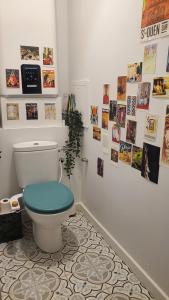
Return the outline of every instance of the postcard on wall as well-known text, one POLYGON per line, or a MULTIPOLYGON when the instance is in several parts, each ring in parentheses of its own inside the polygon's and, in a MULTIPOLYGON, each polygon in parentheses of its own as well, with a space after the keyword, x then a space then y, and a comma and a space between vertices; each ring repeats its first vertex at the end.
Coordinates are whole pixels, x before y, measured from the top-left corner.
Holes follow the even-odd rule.
POLYGON ((107 105, 108 103, 109 105, 109 100, 110 86, 109 84, 104 84, 103 89, 103 104, 107 105))
POLYGON ((136 96, 128 96, 127 99, 127 115, 135 116, 136 114, 136 96))
POLYGON ((108 154, 109 150, 109 135, 104 133, 102 135, 102 145, 103 153, 108 154))
POLYGON ((7 120, 19 120, 19 104, 17 103, 8 103, 7 102, 6 107, 7 120))
POLYGON ((95 139, 99 141, 101 141, 101 129, 96 126, 93 126, 93 139, 95 139))
POLYGON ((18 88, 20 87, 19 76, 19 70, 17 69, 6 69, 6 87, 13 88, 18 88))
POLYGON ((136 169, 140 171, 141 171, 142 161, 142 157, 143 149, 134 145, 133 144, 132 155, 132 162, 131 166, 136 169))
POLYGON ((26 106, 26 116, 27 120, 38 120, 38 112, 37 103, 27 103, 25 104, 26 106))
POLYGON ((120 127, 121 126, 119 126, 115 123, 114 125, 113 123, 112 130, 112 142, 114 142, 119 144, 120 140, 120 129, 121 131, 120 127))
POLYGON ((117 107, 117 122, 121 127, 125 128, 126 114, 126 105, 124 105, 118 104, 117 107))
POLYGON ((161 159, 163 164, 167 166, 169 166, 169 105, 167 105, 165 121, 164 131, 163 142, 162 153, 162 157, 161 159))
POLYGON ((154 74, 156 69, 156 62, 157 48, 157 44, 153 44, 151 45, 145 46, 144 51, 144 56, 143 69, 143 73, 146 74, 154 74))
POLYGON ((102 177, 103 177, 104 167, 104 161, 100 158, 98 158, 97 161, 97 174, 102 177))
POLYGON ((120 162, 121 161, 128 165, 131 165, 131 159, 132 145, 128 143, 121 141, 120 142, 119 158, 120 162))
POLYGON ((125 101, 126 99, 126 93, 127 81, 127 77, 125 76, 120 76, 118 77, 117 86, 117 100, 120 101, 125 101))
POLYGON ((155 0, 157 1, 149 0, 143 0, 142 16, 141 27, 141 39, 142 41, 146 41, 158 38, 165 36, 169 34, 169 4, 168 0, 155 0))
POLYGON ((136 132, 137 122, 132 120, 127 120, 127 128, 126 137, 126 141, 130 143, 135 144, 136 140, 136 132))
POLYGON ((90 118, 91 124, 96 125, 98 125, 98 106, 92 105, 90 107, 90 118))
POLYGON ((137 108, 139 109, 143 109, 147 110, 149 109, 150 93, 151 87, 151 83, 149 82, 142 82, 144 83, 139 83, 138 86, 137 103, 137 108))
POLYGON ((102 109, 102 127, 103 129, 107 129, 108 130, 109 115, 109 110, 107 109, 102 109))
POLYGON ((127 78, 127 82, 130 83, 141 82, 142 78, 142 62, 138 63, 128 64, 127 78))
POLYGON ((20 46, 21 59, 24 60, 39 60, 39 47, 29 46, 20 46))
POLYGON ((44 70, 42 71, 43 81, 43 87, 46 88, 54 88, 55 86, 55 71, 53 70, 44 70))
POLYGON ((118 163, 118 151, 112 148, 111 151, 111 160, 116 167, 118 163))
POLYGON ((154 78, 153 83, 153 89, 152 94, 155 98, 155 96, 160 97, 167 97, 168 99, 169 95, 169 77, 156 77, 158 78, 154 78))
POLYGON ((43 54, 43 65, 53 65, 53 48, 44 47, 43 54))
POLYGON ((56 104, 54 103, 45 103, 45 119, 48 120, 56 120, 56 104))
POLYGON ((114 121, 115 123, 116 119, 117 107, 117 101, 112 101, 111 99, 110 103, 109 118, 110 121, 114 121))
POLYGON ((169 47, 168 49, 167 61, 166 72, 169 72, 169 47))
POLYGON ((145 138, 152 139, 150 140, 155 140, 157 135, 158 122, 159 116, 158 114, 148 114, 146 115, 145 124, 145 132, 144 134, 145 138))
POLYGON ((160 147, 159 147, 145 143, 143 143, 143 154, 142 159, 141 174, 144 178, 148 180, 157 184, 158 183, 159 167, 160 149, 160 147))

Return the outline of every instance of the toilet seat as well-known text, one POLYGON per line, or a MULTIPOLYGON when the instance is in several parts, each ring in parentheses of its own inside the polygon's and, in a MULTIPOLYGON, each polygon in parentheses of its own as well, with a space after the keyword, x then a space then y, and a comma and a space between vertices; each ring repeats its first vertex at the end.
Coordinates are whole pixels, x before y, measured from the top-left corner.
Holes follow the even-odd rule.
POLYGON ((72 192, 64 184, 56 182, 57 181, 50 181, 48 182, 40 183, 36 184, 32 184, 25 187, 23 194, 23 199, 25 206, 31 210, 32 211, 41 214, 54 214, 63 212, 70 208, 73 205, 74 201, 74 197, 72 192))

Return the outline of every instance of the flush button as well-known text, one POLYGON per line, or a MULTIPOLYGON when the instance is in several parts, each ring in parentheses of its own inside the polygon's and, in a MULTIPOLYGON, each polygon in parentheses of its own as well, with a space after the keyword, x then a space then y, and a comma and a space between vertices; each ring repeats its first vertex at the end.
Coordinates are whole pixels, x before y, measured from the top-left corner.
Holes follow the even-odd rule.
POLYGON ((38 143, 34 143, 35 144, 32 144, 36 146, 40 144, 38 143))

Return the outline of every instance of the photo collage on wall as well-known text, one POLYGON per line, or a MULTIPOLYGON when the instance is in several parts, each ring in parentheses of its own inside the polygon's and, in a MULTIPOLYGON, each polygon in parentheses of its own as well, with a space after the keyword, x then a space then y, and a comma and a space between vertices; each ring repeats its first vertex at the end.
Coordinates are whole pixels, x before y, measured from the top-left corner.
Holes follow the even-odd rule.
MULTIPOLYGON (((48 102, 48 103, 33 102, 25 103, 17 101, 20 103, 6 102, 5 105, 6 121, 20 121, 21 114, 22 116, 22 121, 25 120, 27 121, 32 120, 39 120, 39 111, 42 112, 41 121, 43 117, 43 121, 45 122, 45 120, 50 122, 56 121, 57 119, 56 103, 52 103, 48 102), (39 106, 40 106, 40 110, 39 110, 39 106)), ((10 123, 11 122, 7 123, 10 124, 10 123)))
MULTIPOLYGON (((23 88, 23 82, 24 78, 28 78, 27 86, 36 86, 36 82, 31 81, 31 79, 31 78, 36 77, 32 80, 38 80, 35 74, 33 69, 37 67, 36 62, 42 65, 42 71, 39 64, 38 66, 40 73, 40 78, 42 78, 42 86, 45 90, 47 89, 51 89, 56 87, 56 83, 54 61, 54 52, 53 48, 49 47, 42 47, 42 49, 37 46, 29 46, 21 45, 18 52, 21 61, 21 70, 13 68, 9 68, 5 69, 5 78, 6 88, 11 89, 17 89, 21 87, 23 88), (24 60, 25 62, 25 66, 28 66, 28 68, 25 72, 25 77, 23 76, 22 69, 24 60)), ((23 115, 25 115, 25 121, 34 120, 39 120, 39 117, 45 121, 56 121, 56 103, 52 103, 47 100, 45 104, 41 104, 41 109, 39 106, 41 100, 39 99, 35 101, 33 96, 34 92, 29 93, 32 94, 32 99, 31 103, 24 103, 25 107, 23 110, 23 105, 21 104, 21 100, 17 99, 16 103, 9 101, 5 104, 6 108, 1 112, 6 115, 6 121, 18 121, 23 120, 23 115), (40 117, 39 112, 41 115, 40 117)), ((22 94, 25 94, 24 89, 22 94)))
MULTIPOLYGON (((152 111, 152 103, 156 100, 156 107, 164 98, 169 100, 169 76, 154 76, 158 71, 158 60, 160 59, 158 51, 158 43, 154 42, 144 46, 142 59, 138 60, 134 60, 126 66, 126 74, 118 76, 113 82, 117 81, 117 86, 113 87, 111 83, 107 83, 103 84, 103 91, 102 105, 101 128, 98 127, 99 111, 99 106, 91 106, 90 120, 93 127, 93 139, 101 142, 103 154, 110 153, 110 159, 113 165, 117 167, 124 165, 130 166, 138 172, 146 180, 157 184, 159 180, 160 152, 161 149, 161 161, 163 165, 169 166, 169 103, 163 102, 165 109, 165 115, 156 113, 159 111, 152 111), (159 120, 161 123, 162 117, 164 121, 163 146, 156 145, 159 139, 159 120), (137 88, 136 94, 128 92, 134 84, 137 88), (142 135, 138 133, 142 127, 142 135), (112 96, 112 90, 117 96, 112 96), (150 78, 151 75, 151 80, 146 80, 143 78, 150 78), (140 141, 140 136, 143 136, 142 141, 140 141), (110 128, 111 130, 111 138, 110 135, 110 128)), ((151 29, 154 21, 153 16, 150 12, 154 11, 158 6, 164 13, 158 21, 161 26, 166 19, 166 6, 169 12, 169 3, 165 2, 164 7, 158 0, 156 4, 148 0, 144 2, 141 30, 142 41, 150 40, 151 36, 146 36, 143 29, 147 28, 151 29)), ((97 161, 97 174, 102 177, 104 176, 103 171, 104 160, 100 156, 97 161)), ((166 66, 163 73, 169 72, 169 47, 166 48, 166 66)), ((161 32, 158 37, 165 35, 169 35, 169 23, 167 19, 168 25, 167 33, 161 32)))
MULTIPOLYGON (((42 69, 40 76, 42 78, 43 88, 55 88, 56 85, 54 61, 54 52, 53 48, 47 47, 43 47, 42 54, 39 47, 37 46, 29 46, 21 45, 20 48, 20 56, 21 62, 26 61, 26 63, 29 67, 29 62, 31 67, 36 66, 35 63, 39 63, 41 62, 40 58, 43 57, 42 64, 42 66, 48 67, 48 69, 42 69)), ((20 70, 18 69, 11 68, 5 70, 6 74, 6 88, 21 88, 19 87, 24 85, 20 83, 20 77, 23 81, 25 79, 21 77, 20 76, 20 70)), ((36 77, 35 80, 34 85, 36 85, 36 77)))

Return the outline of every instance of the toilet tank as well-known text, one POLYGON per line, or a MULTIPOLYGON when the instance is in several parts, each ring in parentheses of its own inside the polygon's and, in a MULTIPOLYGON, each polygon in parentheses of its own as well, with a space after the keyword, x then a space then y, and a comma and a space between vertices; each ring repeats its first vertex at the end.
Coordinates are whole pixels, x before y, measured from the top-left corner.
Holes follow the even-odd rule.
POLYGON ((33 141, 29 142, 19 143, 13 145, 14 157, 15 164, 18 182, 19 186, 23 188, 29 184, 38 183, 53 180, 58 180, 58 144, 53 141, 33 141))

